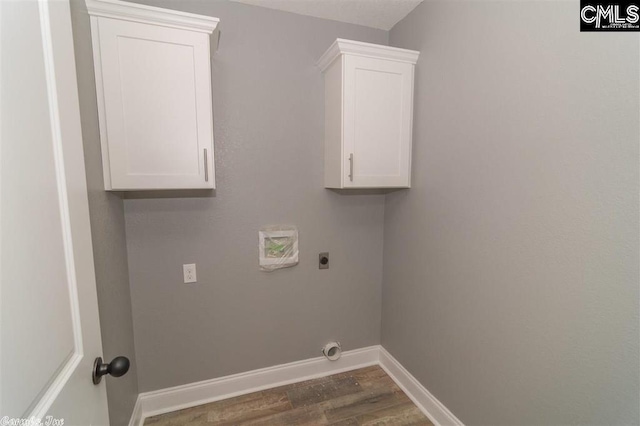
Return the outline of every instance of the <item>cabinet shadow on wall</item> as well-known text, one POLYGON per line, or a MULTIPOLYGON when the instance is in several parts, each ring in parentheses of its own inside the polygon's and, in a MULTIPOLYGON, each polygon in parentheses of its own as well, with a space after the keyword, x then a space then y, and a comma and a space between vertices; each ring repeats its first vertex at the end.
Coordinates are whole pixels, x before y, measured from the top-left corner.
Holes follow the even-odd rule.
POLYGON ((398 191, 408 190, 410 188, 386 188, 364 189, 361 188, 357 189, 344 189, 328 188, 324 188, 330 191, 340 195, 383 195, 398 191))
POLYGON ((122 199, 150 199, 173 198, 216 198, 216 189, 177 189, 175 190, 150 190, 132 191, 120 192, 122 199))

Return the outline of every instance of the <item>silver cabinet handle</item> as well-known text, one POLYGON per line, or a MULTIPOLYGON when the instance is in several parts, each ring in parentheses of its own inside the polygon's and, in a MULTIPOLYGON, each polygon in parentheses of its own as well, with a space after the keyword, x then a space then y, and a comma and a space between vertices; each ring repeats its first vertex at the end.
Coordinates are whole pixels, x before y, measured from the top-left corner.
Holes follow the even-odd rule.
POLYGON ((349 175, 350 181, 353 181, 353 153, 351 153, 349 158, 350 164, 350 171, 349 175))
POLYGON ((204 152, 204 161, 205 177, 205 181, 208 182, 208 159, 207 150, 205 147, 204 152))

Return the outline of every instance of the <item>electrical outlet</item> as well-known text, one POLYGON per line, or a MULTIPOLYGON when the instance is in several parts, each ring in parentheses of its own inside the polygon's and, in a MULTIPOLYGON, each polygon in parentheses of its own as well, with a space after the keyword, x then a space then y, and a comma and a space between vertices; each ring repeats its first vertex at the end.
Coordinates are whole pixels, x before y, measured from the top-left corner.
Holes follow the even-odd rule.
POLYGON ((184 283, 193 283, 197 282, 196 269, 196 264, 183 264, 184 283))
POLYGON ((319 254, 319 269, 329 269, 329 254, 328 252, 324 252, 319 254))

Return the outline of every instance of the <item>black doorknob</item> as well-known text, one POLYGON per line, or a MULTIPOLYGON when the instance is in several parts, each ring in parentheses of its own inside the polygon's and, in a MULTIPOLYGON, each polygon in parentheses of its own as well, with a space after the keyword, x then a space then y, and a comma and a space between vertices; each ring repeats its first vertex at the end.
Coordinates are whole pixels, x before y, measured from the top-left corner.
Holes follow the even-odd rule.
POLYGON ((92 377, 93 383, 97 385, 101 382, 102 376, 108 374, 114 377, 118 377, 122 376, 128 372, 130 365, 129 359, 123 356, 118 356, 109 363, 103 363, 102 357, 97 357, 94 362, 92 377))

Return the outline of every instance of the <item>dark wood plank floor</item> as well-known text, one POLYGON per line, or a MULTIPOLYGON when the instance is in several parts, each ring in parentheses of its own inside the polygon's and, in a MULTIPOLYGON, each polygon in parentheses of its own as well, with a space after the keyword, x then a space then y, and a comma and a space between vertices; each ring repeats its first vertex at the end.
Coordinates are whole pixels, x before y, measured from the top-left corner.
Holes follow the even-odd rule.
POLYGON ((331 425, 340 426, 433 425, 427 418, 378 365, 365 368, 245 395, 149 418, 144 421, 145 426, 256 425, 331 425))

